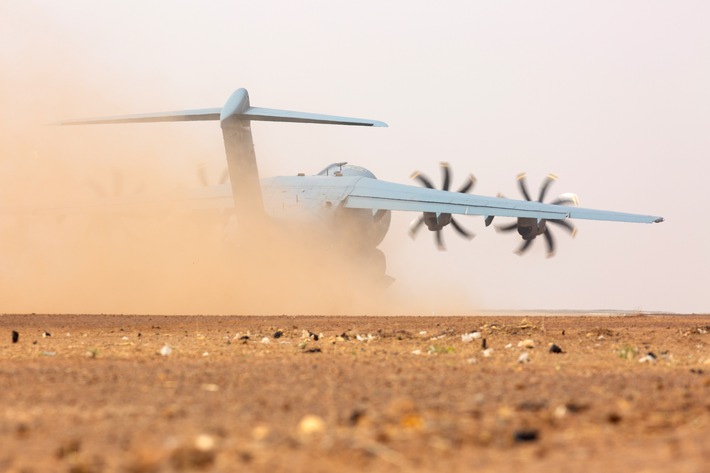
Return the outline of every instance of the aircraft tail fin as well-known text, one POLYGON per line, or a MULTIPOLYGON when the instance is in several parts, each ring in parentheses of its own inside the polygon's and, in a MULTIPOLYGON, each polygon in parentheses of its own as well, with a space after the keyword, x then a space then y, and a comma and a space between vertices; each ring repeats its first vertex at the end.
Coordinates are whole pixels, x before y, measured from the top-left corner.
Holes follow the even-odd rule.
POLYGON ((250 121, 263 121, 361 126, 386 127, 387 123, 366 119, 326 115, 255 107, 251 107, 247 90, 242 88, 233 93, 222 108, 214 108, 94 118, 62 121, 55 125, 78 125, 197 121, 219 120, 222 129, 234 202, 238 215, 248 217, 263 214, 263 202, 260 188, 258 171, 250 126, 250 121))

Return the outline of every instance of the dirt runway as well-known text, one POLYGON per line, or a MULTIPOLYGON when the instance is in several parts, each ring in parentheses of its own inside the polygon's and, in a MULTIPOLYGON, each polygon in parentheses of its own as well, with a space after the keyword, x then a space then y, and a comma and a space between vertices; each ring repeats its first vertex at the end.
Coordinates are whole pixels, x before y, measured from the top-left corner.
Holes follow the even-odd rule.
POLYGON ((270 471, 308 472, 333 471, 493 471, 710 472, 710 316, 631 316, 287 317, 63 315, 0 315, 0 472, 67 472, 270 471))

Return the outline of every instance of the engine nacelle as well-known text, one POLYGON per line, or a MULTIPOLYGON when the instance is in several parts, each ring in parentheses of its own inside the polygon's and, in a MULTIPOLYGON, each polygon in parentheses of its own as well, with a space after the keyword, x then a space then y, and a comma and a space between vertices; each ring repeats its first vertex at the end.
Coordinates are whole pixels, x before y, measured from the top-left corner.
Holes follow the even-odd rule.
POLYGON ((546 227, 546 221, 533 218, 518 218, 517 231, 522 238, 527 241, 532 240, 538 236, 545 233, 546 227))
POLYGON ((448 213, 444 213, 438 214, 431 212, 423 212, 423 219, 426 226, 430 231, 438 231, 442 229, 447 225, 451 223, 452 215, 448 213))

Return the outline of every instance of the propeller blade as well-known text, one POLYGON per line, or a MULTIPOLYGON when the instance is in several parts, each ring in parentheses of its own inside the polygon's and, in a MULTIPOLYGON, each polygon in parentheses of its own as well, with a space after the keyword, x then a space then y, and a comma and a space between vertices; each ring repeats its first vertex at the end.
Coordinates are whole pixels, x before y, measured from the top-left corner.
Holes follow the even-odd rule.
POLYGON ((527 188, 525 180, 525 173, 522 173, 517 176, 517 178, 520 190, 522 194, 527 201, 531 201, 531 199, 527 190, 527 188))
POLYGON ((556 205, 565 205, 569 204, 575 206, 579 206, 579 199, 577 195, 572 193, 566 193, 558 196, 555 200, 550 203, 556 205))
POLYGON ((472 189, 475 184, 476 180, 475 176, 473 174, 469 174, 469 175, 466 182, 457 190, 457 192, 462 193, 467 193, 472 189))
POLYGON ((436 239, 437 247, 439 251, 445 251, 446 249, 444 244, 443 243, 441 230, 437 230, 435 235, 436 239))
POLYGON ((543 202, 543 200, 551 183, 556 180, 557 180, 558 177, 554 174, 550 173, 546 177, 541 187, 539 195, 537 201, 539 202, 543 202))
POLYGON ((497 231, 502 232, 509 232, 515 230, 517 230, 517 223, 518 222, 503 226, 497 226, 495 227, 497 231))
POLYGON ((547 256, 549 258, 555 255, 555 246, 554 239, 549 229, 546 229, 544 233, 544 234, 547 244, 548 251, 547 256))
POLYGON ((475 235, 464 228, 458 224, 456 220, 452 217, 451 219, 451 223, 453 227, 459 234, 465 238, 470 239, 474 238, 475 235))
POLYGON ((413 179, 418 180, 426 187, 431 189, 435 188, 431 182, 428 178, 417 171, 411 175, 412 180, 413 179))
POLYGON ((424 219, 423 216, 419 216, 419 217, 413 220, 410 224, 409 234, 411 238, 414 238, 421 227, 424 223, 424 219))
POLYGON ((449 190, 450 180, 450 171, 449 166, 447 162, 441 162, 440 165, 441 165, 442 173, 442 190, 447 191, 449 190))
POLYGON ((546 220, 547 223, 552 223, 556 225, 564 227, 573 237, 576 235, 577 229, 572 224, 565 220, 559 220, 556 219, 552 220, 546 220))
POLYGON ((530 240, 525 240, 521 246, 515 251, 515 253, 521 256, 528 250, 533 241, 532 239, 530 240))

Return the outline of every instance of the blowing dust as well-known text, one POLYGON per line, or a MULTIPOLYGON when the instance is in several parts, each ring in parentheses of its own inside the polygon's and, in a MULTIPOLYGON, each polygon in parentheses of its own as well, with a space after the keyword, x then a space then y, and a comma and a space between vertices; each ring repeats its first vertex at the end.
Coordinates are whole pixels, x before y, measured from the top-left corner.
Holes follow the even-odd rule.
MULTIPOLYGON (((35 97, 15 103, 14 112, 3 115, 0 154, 0 312, 13 313, 280 314, 340 314, 391 313, 398 306, 382 272, 374 271, 369 261, 334 241, 331 235, 314 232, 303 234, 265 219, 242 219, 228 210, 194 208, 189 190, 208 184, 203 176, 217 176, 225 166, 223 151, 204 169, 200 170, 201 137, 184 136, 175 124, 158 125, 46 126, 50 122, 74 116, 82 101, 102 102, 101 109, 114 110, 118 107, 85 89, 73 88, 61 91, 62 100, 44 101, 35 97), (161 155, 171 156, 167 164, 161 155)), ((214 124, 208 140, 220 140, 219 124, 214 124)))
MULTIPOLYGON (((4 73, 0 77, 0 313, 264 314, 359 314, 430 313, 430 304, 441 296, 421 291, 415 297, 404 288, 388 288, 389 281, 364 257, 336 243, 329 234, 305 233, 264 220, 241 219, 224 210, 195 210, 188 191, 215 182, 226 166, 218 123, 79 126, 63 127, 46 125, 66 118, 173 110, 182 104, 156 102, 155 90, 131 91, 132 103, 140 103, 141 93, 151 105, 149 110, 135 110, 112 98, 129 95, 110 75, 110 70, 99 76, 69 49, 57 50, 58 34, 47 19, 42 34, 27 42, 6 43, 0 54, 4 73), (76 81, 86 75, 102 87, 76 81), (207 154, 207 180, 200 169, 207 154)), ((23 35, 21 27, 15 27, 13 38, 23 35)))

